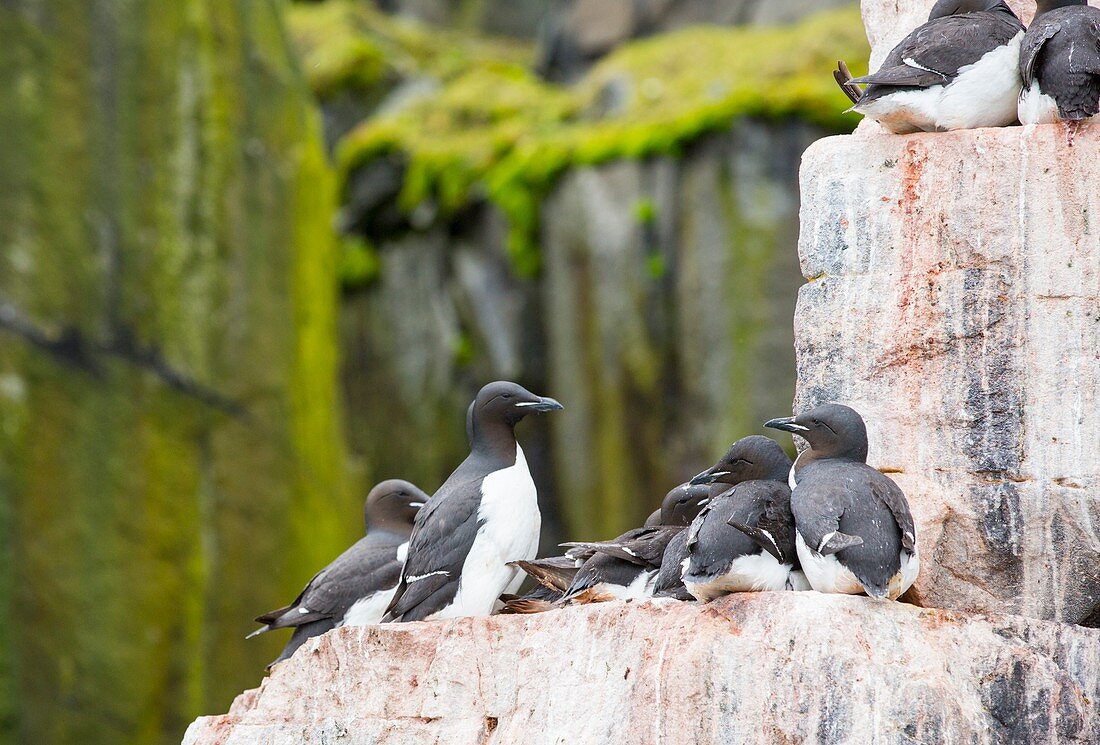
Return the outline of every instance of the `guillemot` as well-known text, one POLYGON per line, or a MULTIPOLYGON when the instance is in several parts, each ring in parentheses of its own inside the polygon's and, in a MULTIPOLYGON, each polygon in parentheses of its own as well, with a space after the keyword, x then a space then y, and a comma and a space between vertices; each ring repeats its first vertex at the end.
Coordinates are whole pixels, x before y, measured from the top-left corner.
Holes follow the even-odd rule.
MULTIPOLYGON (((684 601, 690 601, 695 599, 685 588, 682 577, 682 565, 687 556, 687 543, 689 530, 682 530, 672 537, 661 560, 661 564, 653 588, 654 597, 672 598, 684 601)), ((666 496, 666 500, 675 497, 681 500, 686 507, 693 505, 692 512, 697 514, 699 509, 711 504, 716 497, 725 491, 724 485, 693 484, 688 482, 677 487, 666 496)), ((683 520, 689 526, 692 520, 683 520)))
POLYGON ((813 589, 823 593, 865 594, 877 598, 897 599, 911 587, 919 573, 920 564, 913 517, 904 494, 891 479, 867 465, 868 443, 865 421, 855 410, 839 404, 824 404, 798 416, 768 421, 764 426, 790 432, 806 440, 811 447, 800 455, 789 473, 792 487, 791 507, 796 527, 796 549, 804 572, 813 589))
POLYGON ((574 603, 602 602, 617 599, 637 599, 650 597, 655 593, 656 583, 666 550, 673 539, 689 525, 697 513, 709 500, 709 489, 683 485, 670 491, 663 500, 661 509, 650 516, 643 527, 629 531, 610 541, 570 543, 562 544, 589 557, 579 569, 563 598, 563 602, 574 603))
POLYGON ((337 627, 377 624, 392 598, 398 582, 415 516, 428 500, 428 495, 407 481, 389 480, 376 485, 368 495, 364 509, 367 534, 314 576, 292 604, 255 618, 263 626, 250 634, 247 639, 279 628, 295 628, 294 633, 282 652, 272 665, 288 658, 307 640, 337 627))
POLYGON ((682 564, 682 579, 689 594, 704 602, 733 592, 774 591, 809 588, 799 566, 794 539, 794 522, 790 506, 791 493, 785 481, 793 463, 779 445, 767 437, 751 436, 737 441, 713 467, 694 478, 692 484, 724 484, 733 487, 709 503, 693 521, 686 544, 686 556, 682 564))
POLYGON ((1086 0, 1038 0, 1037 13, 1023 40, 1020 61, 1023 90, 1019 100, 1018 112, 1020 121, 1025 125, 1066 121, 1084 121, 1100 115, 1100 8, 1088 6, 1086 0))
POLYGON ((1007 4, 1000 0, 938 0, 930 14, 928 22, 917 28, 893 49, 876 73, 853 79, 842 61, 834 75, 844 92, 854 102, 852 109, 878 122, 892 132, 902 134, 923 131, 942 131, 1011 125, 1017 120, 1017 103, 1022 85, 1019 69, 1021 42, 1024 36, 1024 26, 1007 4), (858 85, 868 85, 862 92, 858 85))
POLYGON ((538 586, 523 596, 517 597, 502 596, 503 607, 500 613, 511 614, 530 614, 542 612, 558 607, 557 603, 562 599, 578 570, 580 564, 575 560, 567 556, 557 556, 529 561, 520 560, 511 563, 537 582, 538 586))
POLYGON ((535 558, 538 546, 541 522, 536 489, 522 449, 515 439, 514 427, 530 413, 561 410, 563 405, 552 399, 537 396, 513 382, 494 382, 481 389, 468 416, 472 452, 429 500, 412 531, 407 557, 397 589, 382 621, 391 622, 490 615, 502 593, 514 593, 524 579, 520 570, 508 562, 535 558))

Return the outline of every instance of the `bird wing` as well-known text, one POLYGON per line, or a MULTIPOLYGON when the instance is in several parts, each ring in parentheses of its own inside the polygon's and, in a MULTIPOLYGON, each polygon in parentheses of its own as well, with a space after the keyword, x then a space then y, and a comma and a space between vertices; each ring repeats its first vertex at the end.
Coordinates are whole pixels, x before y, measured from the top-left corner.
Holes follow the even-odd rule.
POLYGON ((1021 76, 1026 86, 1029 86, 1034 79, 1036 67, 1041 53, 1046 43, 1058 35, 1061 31, 1061 26, 1058 22, 1041 18, 1030 27, 1024 38, 1021 46, 1020 67, 1021 76))
POLYGON ((626 586, 630 585, 645 570, 637 564, 605 553, 596 553, 584 563, 577 573, 573 581, 563 597, 563 601, 573 601, 587 591, 602 583, 626 586))
POLYGON ((327 619, 340 619, 355 602, 372 593, 393 587, 397 582, 402 567, 396 558, 397 543, 379 543, 364 537, 314 576, 292 604, 257 618, 257 622, 267 624, 270 629, 297 627, 327 619))
POLYGON ((691 598, 684 588, 682 577, 682 565, 687 556, 687 541, 689 537, 689 529, 682 529, 669 541, 662 558, 660 567, 654 588, 654 594, 661 596, 684 597, 691 598))
POLYGON ((560 592, 564 592, 572 581, 578 570, 576 563, 573 559, 567 556, 563 556, 525 561, 521 560, 508 563, 521 569, 529 576, 536 580, 542 587, 560 592))
POLYGON ((878 477, 872 481, 872 490, 876 498, 886 506, 893 516, 901 532, 902 545, 911 555, 915 550, 915 523, 907 499, 902 491, 893 480, 876 471, 878 477))
POLYGON ((456 484, 445 484, 418 514, 410 538, 407 558, 393 599, 382 621, 411 621, 422 620, 445 607, 456 595, 463 565, 476 537, 480 524, 478 517, 481 478, 456 484))
POLYGON ((598 554, 605 554, 648 569, 656 569, 660 567, 665 550, 670 540, 683 529, 677 526, 659 526, 632 530, 611 541, 590 543, 586 545, 598 554))
POLYGON ((787 485, 777 481, 758 481, 745 484, 747 496, 759 505, 760 510, 755 524, 741 522, 739 514, 731 517, 729 524, 744 533, 782 564, 798 564, 797 553, 795 547, 795 537, 794 520, 790 508, 791 492, 787 485))
POLYGON ((755 503, 749 485, 756 482, 746 482, 736 486, 713 500, 693 521, 687 545, 691 574, 704 576, 724 572, 734 558, 755 552, 756 545, 753 540, 729 524, 731 520, 756 525, 763 507, 755 503))
POLYGON ((899 43, 886 58, 880 70, 864 77, 852 79, 850 83, 881 85, 891 87, 915 87, 922 88, 950 83, 958 74, 961 69, 974 63, 987 53, 1007 44, 1024 28, 1017 19, 1002 13, 979 12, 939 18, 922 25, 899 43))
MULTIPOLYGON (((840 532, 840 521, 855 496, 851 478, 813 478, 808 468, 803 471, 790 501, 797 531, 809 547, 819 553, 830 554, 851 546, 844 545, 849 537, 840 532)), ((821 467, 815 465, 814 472, 821 467)))

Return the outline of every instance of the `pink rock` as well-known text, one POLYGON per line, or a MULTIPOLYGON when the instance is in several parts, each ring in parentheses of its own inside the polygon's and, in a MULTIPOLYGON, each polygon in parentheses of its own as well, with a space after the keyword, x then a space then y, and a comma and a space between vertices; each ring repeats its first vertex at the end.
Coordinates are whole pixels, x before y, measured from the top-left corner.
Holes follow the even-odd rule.
POLYGON ((256 692, 241 696, 226 716, 201 718, 189 728, 184 745, 233 745, 495 743, 623 745, 669 743, 1013 743, 1100 742, 1100 631, 1010 617, 974 617, 861 598, 810 593, 765 593, 733 596, 708 605, 607 603, 536 615, 337 630, 304 647, 294 658, 280 665, 256 692))
POLYGON ((1100 621, 1100 193, 1100 126, 1073 130, 1053 125, 903 136, 869 134, 825 139, 808 149, 803 162, 800 254, 807 283, 801 291, 796 320, 800 408, 829 399, 848 403, 864 414, 871 433, 871 463, 890 473, 907 493, 918 523, 923 572, 912 594, 921 605, 969 611, 1011 613, 1075 623, 1100 621))

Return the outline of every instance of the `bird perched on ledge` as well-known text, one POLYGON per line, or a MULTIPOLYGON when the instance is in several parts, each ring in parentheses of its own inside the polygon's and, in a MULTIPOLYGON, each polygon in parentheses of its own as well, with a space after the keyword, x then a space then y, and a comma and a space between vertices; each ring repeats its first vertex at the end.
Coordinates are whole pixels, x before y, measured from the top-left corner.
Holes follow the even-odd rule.
POLYGON ((610 541, 561 544, 571 547, 570 555, 588 557, 577 572, 563 598, 563 602, 580 604, 618 599, 638 599, 652 596, 656 590, 656 584, 666 551, 673 540, 682 533, 710 498, 710 488, 681 485, 668 493, 662 502, 661 509, 650 516, 643 527, 629 531, 610 541))
POLYGON ((889 478, 867 465, 868 443, 865 421, 851 408, 837 404, 826 404, 794 417, 771 420, 764 426, 797 434, 811 445, 801 454, 790 471, 791 505, 796 527, 796 547, 802 567, 813 589, 825 593, 860 594, 895 600, 909 589, 918 576, 920 565, 913 518, 907 500, 898 486, 889 478))
POLYGON ((737 441, 715 466, 692 479, 695 484, 723 483, 732 487, 705 507, 691 524, 681 575, 688 592, 697 599, 707 601, 734 592, 810 589, 799 567, 795 543, 795 526, 790 506, 791 491, 786 482, 792 462, 775 441, 763 436, 750 436, 737 441))
POLYGON ((1023 88, 1018 107, 1019 119, 1024 124, 1032 124, 1088 120, 1100 114, 1100 8, 1090 7, 1085 0, 1038 0, 1036 17, 1023 39, 1020 63, 1023 88))
POLYGON ((833 76, 854 105, 852 109, 876 121, 892 132, 902 134, 923 131, 939 131, 1012 125, 1017 119, 1017 104, 1022 84, 1019 70, 1020 48, 1025 26, 1002 0, 939 0, 932 9, 928 22, 916 29, 893 49, 877 72, 854 80, 843 61, 833 76))
POLYGON ((305 641, 337 627, 377 624, 394 595, 416 515, 429 496, 408 481, 390 480, 376 485, 368 495, 365 506, 366 535, 313 577, 292 604, 254 619, 265 626, 251 633, 248 638, 279 628, 295 628, 294 633, 281 654, 272 664, 288 659, 305 641))
POLYGON ((467 418, 472 452, 432 497, 418 517, 410 539, 408 555, 395 595, 383 620, 389 622, 490 615, 502 593, 514 593, 523 579, 520 570, 509 562, 533 559, 537 552, 541 522, 536 489, 523 452, 515 438, 514 427, 530 413, 562 410, 562 405, 553 399, 539 397, 512 382, 496 382, 482 387, 467 418))

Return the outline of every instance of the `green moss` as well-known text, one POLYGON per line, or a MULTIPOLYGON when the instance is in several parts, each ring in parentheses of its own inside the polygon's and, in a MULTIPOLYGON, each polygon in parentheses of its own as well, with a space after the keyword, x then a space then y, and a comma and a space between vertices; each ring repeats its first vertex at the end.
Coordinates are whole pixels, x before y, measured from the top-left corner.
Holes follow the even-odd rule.
POLYGON ((344 478, 335 380, 336 248, 331 233, 336 193, 304 82, 298 77, 276 4, 260 0, 219 3, 126 2, 126 13, 112 13, 109 4, 43 0, 0 2, 0 130, 0 254, 0 297, 46 337, 68 333, 83 340, 89 365, 0 329, 0 730, 0 742, 178 743, 186 724, 200 713, 224 710, 239 690, 254 685, 282 639, 241 642, 255 613, 293 596, 311 570, 329 560, 359 532, 359 505, 351 503, 344 478), (245 417, 234 417, 180 388, 187 379, 248 410, 245 417))
POLYGON ((404 78, 431 77, 448 81, 485 62, 498 61, 527 65, 533 57, 531 46, 518 42, 490 39, 427 26, 381 13, 362 0, 331 0, 325 3, 292 5, 287 11, 287 22, 309 83, 319 97, 324 98, 343 90, 368 91, 390 86, 404 78))
POLYGON ((341 284, 346 289, 354 289, 367 286, 378 278, 381 270, 381 265, 377 252, 369 242, 362 238, 349 236, 342 241, 342 247, 338 272, 341 284))
POLYGON ((636 220, 642 225, 651 225, 655 224, 657 217, 657 206, 653 199, 647 198, 636 203, 634 208, 636 220))
POLYGON ((536 245, 539 203, 558 175, 568 167, 675 153, 691 140, 726 127, 739 117, 798 118, 835 132, 849 131, 859 119, 845 112, 847 101, 828 74, 837 59, 862 60, 869 54, 857 8, 822 13, 793 27, 758 29, 699 27, 627 45, 599 64, 576 87, 564 88, 544 83, 516 65, 485 62, 451 79, 438 95, 366 121, 342 142, 338 157, 344 175, 381 154, 399 153, 409 166, 399 206, 410 212, 425 201, 432 201, 449 214, 474 199, 490 199, 509 220, 509 247, 518 270, 528 275, 538 269, 536 245))

